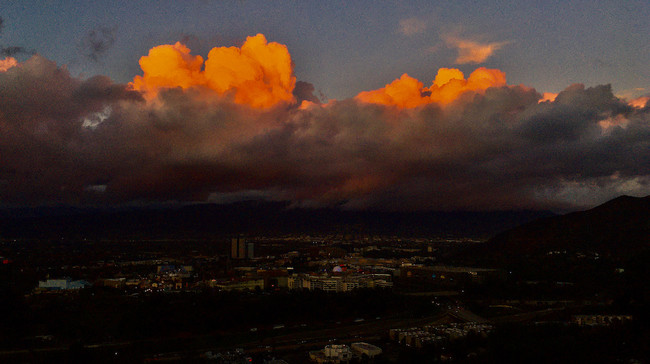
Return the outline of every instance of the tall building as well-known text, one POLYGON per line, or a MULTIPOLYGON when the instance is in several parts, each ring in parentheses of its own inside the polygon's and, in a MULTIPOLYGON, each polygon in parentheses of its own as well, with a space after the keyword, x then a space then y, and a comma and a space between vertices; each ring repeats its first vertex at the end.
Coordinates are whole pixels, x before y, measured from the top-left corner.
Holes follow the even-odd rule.
POLYGON ((232 238, 231 243, 231 258, 236 259, 246 259, 246 258, 250 259, 254 257, 254 243, 251 242, 247 243, 244 237, 239 236, 232 238))
POLYGON ((246 243, 245 239, 241 238, 238 238, 238 252, 237 257, 238 259, 242 259, 246 258, 246 243))
POLYGON ((231 241, 231 258, 235 259, 238 258, 239 248, 239 244, 241 237, 233 237, 231 241))

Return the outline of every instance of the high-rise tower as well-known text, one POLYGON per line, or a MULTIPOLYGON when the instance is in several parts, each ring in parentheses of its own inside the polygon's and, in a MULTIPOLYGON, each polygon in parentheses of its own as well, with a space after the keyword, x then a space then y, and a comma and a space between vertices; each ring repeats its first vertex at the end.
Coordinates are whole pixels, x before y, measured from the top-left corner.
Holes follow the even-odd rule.
POLYGON ((239 236, 231 238, 231 259, 244 259, 248 258, 249 259, 254 257, 254 243, 251 242, 247 243, 245 238, 239 236))

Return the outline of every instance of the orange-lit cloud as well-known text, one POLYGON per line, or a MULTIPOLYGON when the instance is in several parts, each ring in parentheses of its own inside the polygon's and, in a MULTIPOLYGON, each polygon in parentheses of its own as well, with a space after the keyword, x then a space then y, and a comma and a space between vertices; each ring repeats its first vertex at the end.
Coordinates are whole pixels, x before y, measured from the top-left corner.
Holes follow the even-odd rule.
POLYGON ((144 73, 144 76, 135 76, 134 80, 132 84, 135 90, 143 91, 150 97, 154 97, 160 88, 169 88, 180 87, 185 89, 191 87, 204 84, 205 82, 202 72, 203 60, 202 56, 191 56, 190 49, 179 42, 173 45, 162 45, 152 48, 149 52, 148 56, 141 57, 139 63, 144 73))
POLYGON ((498 50, 504 46, 509 42, 502 42, 480 43, 475 41, 453 37, 449 37, 445 39, 448 46, 456 48, 458 51, 458 55, 455 61, 458 64, 481 63, 485 61, 490 57, 498 50))
POLYGON ((496 69, 479 68, 470 74, 469 78, 465 79, 464 75, 460 70, 451 68, 440 68, 430 88, 423 87, 423 83, 405 74, 398 79, 378 90, 362 92, 356 96, 357 100, 367 103, 396 106, 403 108, 413 108, 424 104, 435 103, 446 105, 457 99, 464 93, 470 91, 481 92, 490 87, 506 86, 506 77, 504 72, 496 69))
POLYGON ((616 127, 621 127, 625 128, 629 124, 629 120, 623 115, 619 114, 618 115, 612 116, 598 122, 598 124, 603 130, 604 131, 609 131, 611 128, 616 127))
POLYGON ((430 100, 443 104, 447 104, 457 99, 459 96, 468 91, 475 91, 480 92, 492 87, 500 87, 506 85, 506 76, 504 72, 497 69, 489 69, 482 67, 472 72, 467 80, 463 79, 463 73, 456 69, 443 68, 439 70, 432 86, 428 89, 431 93, 430 100))
POLYGON ((556 98, 558 95, 557 93, 545 92, 542 94, 542 98, 539 101, 539 103, 546 102, 553 102, 556 98))
POLYGON ((647 105, 650 100, 650 96, 641 96, 643 97, 639 97, 630 101, 629 104, 630 105, 636 108, 643 108, 647 105))
POLYGON ((136 76, 131 84, 135 90, 143 91, 149 99, 154 98, 161 89, 179 87, 185 89, 193 87, 210 89, 221 95, 231 97, 234 102, 256 108, 268 108, 283 102, 293 102, 293 90, 296 83, 291 58, 286 46, 275 42, 268 42, 263 34, 257 34, 256 36, 248 37, 241 48, 235 47, 215 47, 209 53, 205 65, 201 56, 190 55, 190 49, 180 43, 173 45, 163 45, 152 48, 148 55, 140 58, 140 65, 144 73, 144 76, 136 76))
POLYGON ((357 95, 357 99, 363 102, 386 105, 392 105, 404 108, 413 108, 431 102, 429 97, 422 95, 427 90, 423 88, 423 83, 405 74, 403 74, 400 78, 387 85, 383 88, 377 90, 361 92, 357 95))
POLYGON ((280 102, 290 102, 293 98, 292 92, 295 86, 296 79, 293 75, 293 68, 290 55, 286 46, 275 42, 268 43, 264 35, 259 34, 253 37, 248 37, 241 49, 236 47, 219 47, 211 50, 205 63, 205 75, 208 87, 220 93, 234 92, 235 102, 263 108, 272 106, 280 102))
POLYGON ((12 57, 8 57, 0 61, 0 72, 2 72, 6 71, 10 68, 15 66, 19 64, 18 63, 16 59, 12 57))

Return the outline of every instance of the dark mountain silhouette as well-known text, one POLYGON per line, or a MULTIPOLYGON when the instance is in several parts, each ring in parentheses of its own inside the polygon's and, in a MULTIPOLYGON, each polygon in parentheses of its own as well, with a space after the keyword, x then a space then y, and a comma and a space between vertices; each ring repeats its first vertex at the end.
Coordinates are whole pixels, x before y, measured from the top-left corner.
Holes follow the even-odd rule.
POLYGON ((6 210, 0 213, 0 238, 29 237, 47 238, 58 237, 79 238, 102 237, 158 238, 211 237, 237 233, 270 235, 304 233, 337 233, 351 235, 441 236, 445 235, 486 238, 498 232, 541 217, 552 216, 551 212, 543 211, 446 212, 404 212, 350 211, 331 208, 312 209, 304 208, 292 208, 288 202, 248 201, 224 205, 201 204, 178 207, 99 209, 56 207, 32 209, 6 210))
POLYGON ((542 255, 554 250, 585 251, 597 252, 614 256, 630 256, 650 246, 650 196, 640 198, 627 196, 622 196, 589 210, 536 220, 497 235, 489 240, 481 250, 481 254, 505 257, 518 257, 542 255))

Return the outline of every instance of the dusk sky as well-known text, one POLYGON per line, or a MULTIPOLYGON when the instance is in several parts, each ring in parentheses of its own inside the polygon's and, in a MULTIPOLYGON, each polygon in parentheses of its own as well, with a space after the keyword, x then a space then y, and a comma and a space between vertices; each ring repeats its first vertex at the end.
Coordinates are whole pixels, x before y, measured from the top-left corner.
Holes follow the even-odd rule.
POLYGON ((582 209, 622 194, 650 195, 650 4, 646 1, 546 1, 451 2, 206 1, 109 2, 4 1, 0 7, 0 202, 4 206, 56 204, 107 205, 130 203, 229 201, 252 198, 293 201, 296 205, 401 210, 582 209))

